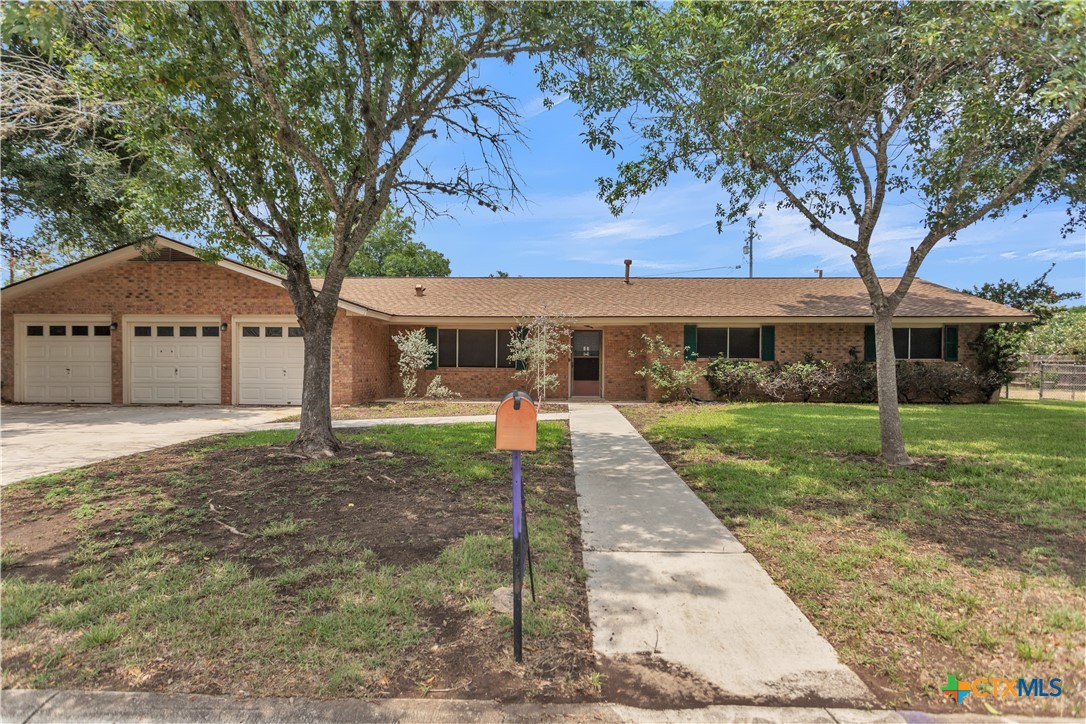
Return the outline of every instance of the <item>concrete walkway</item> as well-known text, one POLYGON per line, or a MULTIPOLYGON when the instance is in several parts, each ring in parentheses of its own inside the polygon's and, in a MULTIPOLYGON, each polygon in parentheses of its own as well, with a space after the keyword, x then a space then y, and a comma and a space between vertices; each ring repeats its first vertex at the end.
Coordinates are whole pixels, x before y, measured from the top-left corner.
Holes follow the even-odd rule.
POLYGON ((2 457, 0 484, 7 484, 31 477, 65 470, 211 435, 252 430, 287 413, 280 407, 176 406, 32 405, 5 404, 0 409, 0 453, 2 457))
POLYGON ((576 487, 579 497, 590 615, 596 653, 612 657, 650 652, 684 668, 719 688, 725 695, 755 703, 861 706, 875 703, 873 695, 850 669, 839 662, 835 651, 746 550, 615 408, 607 404, 569 404, 576 487))

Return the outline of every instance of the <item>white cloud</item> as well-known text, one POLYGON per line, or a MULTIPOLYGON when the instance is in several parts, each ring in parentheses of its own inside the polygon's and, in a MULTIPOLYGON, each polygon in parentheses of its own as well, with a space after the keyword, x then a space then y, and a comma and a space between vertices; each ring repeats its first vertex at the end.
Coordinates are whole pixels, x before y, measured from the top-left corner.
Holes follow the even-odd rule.
POLYGON ((1028 257, 1044 261, 1066 261, 1086 258, 1086 250, 1062 250, 1049 248, 1045 248, 1029 253, 1028 257))
POLYGON ((568 100, 569 96, 565 94, 559 94, 551 96, 540 95, 522 104, 521 111, 522 118, 529 119, 541 114, 546 111, 549 110, 545 102, 548 98, 551 102, 550 108, 557 107, 568 100))

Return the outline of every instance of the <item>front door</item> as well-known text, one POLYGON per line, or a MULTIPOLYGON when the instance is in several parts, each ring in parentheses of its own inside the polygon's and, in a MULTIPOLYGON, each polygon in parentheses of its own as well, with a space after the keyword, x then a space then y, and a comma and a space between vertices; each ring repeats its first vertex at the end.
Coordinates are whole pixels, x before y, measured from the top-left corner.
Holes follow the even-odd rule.
POLYGON ((600 353, 601 347, 601 332, 597 331, 584 330, 573 333, 572 385, 571 396, 584 397, 597 397, 601 395, 600 383, 601 375, 600 353))

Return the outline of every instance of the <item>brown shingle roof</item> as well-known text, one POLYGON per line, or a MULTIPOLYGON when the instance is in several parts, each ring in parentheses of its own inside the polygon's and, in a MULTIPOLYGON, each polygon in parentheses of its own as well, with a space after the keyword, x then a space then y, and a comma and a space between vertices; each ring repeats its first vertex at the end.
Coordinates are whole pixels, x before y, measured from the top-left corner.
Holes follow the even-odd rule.
MULTIPOLYGON (((515 317, 543 310, 584 318, 664 317, 668 318, 721 317, 785 318, 792 317, 871 317, 866 290, 859 278, 632 278, 629 285, 620 278, 404 278, 349 278, 344 281, 340 298, 395 317, 515 317), (417 283, 426 288, 423 297, 416 294, 417 283)), ((896 314, 900 317, 924 317, 1029 318, 1029 314, 941 286, 917 279, 896 314)), ((884 287, 894 289, 898 279, 885 279, 884 287)))

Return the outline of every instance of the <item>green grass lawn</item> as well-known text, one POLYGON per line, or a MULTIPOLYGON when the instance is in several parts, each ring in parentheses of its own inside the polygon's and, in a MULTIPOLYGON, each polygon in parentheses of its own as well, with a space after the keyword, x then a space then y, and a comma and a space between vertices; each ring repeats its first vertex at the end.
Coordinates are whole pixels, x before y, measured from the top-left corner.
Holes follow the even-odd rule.
POLYGON ((525 455, 525 481, 539 602, 525 605, 526 666, 511 663, 511 617, 493 611, 488 601, 494 589, 511 584, 509 454, 493 451, 493 425, 476 423, 435 427, 383 427, 341 437, 346 450, 337 458, 309 461, 290 456, 284 448, 294 431, 270 431, 207 439, 15 484, 3 489, 3 581, 0 614, 4 653, 3 687, 129 689, 157 691, 276 695, 439 696, 517 699, 593 698, 598 689, 588 626, 567 429, 564 423, 541 423, 538 452, 525 455))
POLYGON ((887 705, 952 708, 937 690, 951 672, 963 680, 987 676, 1064 678, 1064 695, 1058 699, 966 699, 966 710, 985 712, 985 701, 997 710, 1081 715, 1086 709, 1086 588, 1086 406, 1071 402, 1009 402, 992 405, 902 407, 902 427, 916 467, 892 471, 874 459, 879 450, 877 408, 865 405, 746 404, 721 406, 633 406, 622 409, 697 493, 750 550, 887 705))

